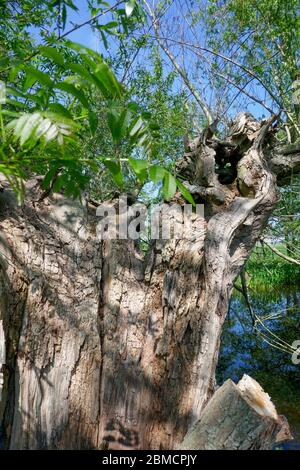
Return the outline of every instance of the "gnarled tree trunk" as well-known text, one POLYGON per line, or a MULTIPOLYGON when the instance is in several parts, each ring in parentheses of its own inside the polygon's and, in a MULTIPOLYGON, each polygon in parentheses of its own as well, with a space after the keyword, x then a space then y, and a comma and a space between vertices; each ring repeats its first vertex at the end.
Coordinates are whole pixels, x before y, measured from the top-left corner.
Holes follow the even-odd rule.
POLYGON ((194 422, 213 393, 221 330, 227 311, 234 280, 242 268, 276 203, 275 172, 285 175, 289 168, 299 169, 299 155, 281 163, 278 154, 274 165, 269 129, 271 122, 262 124, 243 113, 236 120, 230 136, 226 142, 211 138, 209 131, 190 145, 189 151, 178 164, 178 171, 185 179, 196 200, 205 203, 205 217, 194 214, 191 229, 183 240, 160 240, 153 243, 147 256, 143 257, 133 241, 123 240, 100 241, 97 237, 95 209, 56 195, 40 201, 41 190, 38 180, 28 182, 26 203, 18 208, 8 187, 0 194, 1 258, 0 283, 1 288, 0 317, 3 322, 6 345, 6 362, 0 414, 5 448, 17 449, 58 448, 64 449, 100 448, 107 444, 109 448, 144 449, 173 448, 181 442, 189 426, 194 422), (228 162, 231 166, 231 181, 223 181, 219 170, 228 162))

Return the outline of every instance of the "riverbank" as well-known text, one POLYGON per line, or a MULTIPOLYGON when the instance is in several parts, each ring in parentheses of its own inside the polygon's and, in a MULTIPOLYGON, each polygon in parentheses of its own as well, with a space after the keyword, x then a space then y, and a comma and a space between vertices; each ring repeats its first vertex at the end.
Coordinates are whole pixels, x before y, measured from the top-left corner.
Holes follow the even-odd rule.
MULTIPOLYGON (((217 375, 217 380, 220 385, 229 377, 238 382, 244 373, 256 379, 271 396, 279 412, 287 417, 295 436, 299 439, 300 435, 300 365, 293 363, 292 356, 279 346, 278 342, 290 345, 295 341, 300 339, 300 267, 285 261, 266 247, 257 246, 246 264, 246 279, 248 287, 248 295, 253 313, 262 320, 264 327, 255 328, 248 306, 242 293, 238 290, 234 289, 228 314, 225 322, 221 340, 221 345, 217 375)), ((284 252, 284 247, 276 244, 276 248, 284 252)), ((236 282, 237 287, 241 287, 240 277, 236 282)))
MULTIPOLYGON (((245 267, 249 287, 257 290, 273 288, 271 289, 293 285, 298 287, 300 283, 300 266, 288 262, 283 259, 274 253, 267 247, 256 246, 245 267)), ((283 253, 286 254, 285 245, 278 244, 274 246, 283 253)))

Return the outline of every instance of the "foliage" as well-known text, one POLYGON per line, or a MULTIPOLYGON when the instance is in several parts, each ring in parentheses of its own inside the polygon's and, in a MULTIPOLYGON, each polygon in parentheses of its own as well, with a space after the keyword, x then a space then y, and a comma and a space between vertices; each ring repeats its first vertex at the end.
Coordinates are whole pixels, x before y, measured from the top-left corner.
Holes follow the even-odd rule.
MULTIPOLYGON (((290 178, 290 184, 279 189, 279 200, 277 206, 268 223, 264 236, 268 238, 273 245, 282 253, 295 260, 300 260, 300 219, 299 208, 300 180, 299 175, 292 175, 290 178)), ((272 285, 278 285, 299 284, 300 276, 300 268, 295 264, 287 262, 279 256, 273 253, 269 248, 258 243, 247 264, 247 271, 252 274, 251 285, 259 285, 268 287, 272 282, 272 285)))
MULTIPOLYGON (((45 187, 79 196, 83 190, 100 199, 119 191, 146 192, 145 183, 150 180, 159 187, 164 198, 171 199, 176 190, 180 190, 186 199, 193 203, 191 196, 174 174, 174 163, 183 150, 183 135, 192 136, 203 123, 203 117, 189 94, 188 81, 201 79, 203 99, 207 99, 209 92, 213 96, 211 104, 223 113, 231 106, 234 86, 230 87, 222 74, 227 76, 242 88, 250 81, 259 85, 256 95, 260 101, 263 88, 269 93, 269 102, 278 96, 293 126, 297 119, 297 106, 291 106, 291 84, 297 75, 297 35, 293 34, 297 27, 296 2, 254 2, 199 0, 182 8, 182 16, 190 28, 189 36, 201 31, 198 44, 207 46, 201 53, 190 46, 174 45, 173 52, 177 60, 182 55, 184 86, 178 82, 180 77, 174 69, 169 70, 148 27, 147 9, 134 0, 108 3, 89 0, 85 5, 91 17, 81 24, 72 23, 73 15, 79 14, 82 5, 70 0, 50 0, 39 3, 33 0, 0 2, 2 32, 0 36, 0 76, 7 88, 7 98, 1 113, 2 131, 1 154, 1 169, 21 197, 24 178, 37 173, 45 176, 45 187), (98 32, 103 54, 68 41, 69 35, 86 24, 98 32), (196 50, 197 62, 191 60, 196 50)), ((173 22, 172 2, 154 2, 156 15, 160 18, 160 24, 167 32, 173 22)))
MULTIPOLYGON (((228 50, 236 50, 234 60, 226 65, 226 70, 231 78, 242 87, 254 82, 260 86, 256 92, 258 97, 272 108, 283 111, 287 118, 291 133, 294 138, 300 137, 297 130, 300 123, 299 106, 293 103, 293 82, 299 77, 299 25, 298 4, 297 0, 278 1, 270 0, 265 0, 258 2, 254 0, 245 1, 239 0, 233 0, 222 2, 211 0, 208 10, 210 14, 209 25, 212 31, 208 43, 213 50, 228 56, 228 50)), ((217 58, 214 62, 215 72, 220 72, 223 68, 223 62, 217 58)))
POLYGON ((293 101, 296 94, 293 88, 299 75, 299 22, 298 1, 289 0, 285 2, 269 0, 257 1, 225 0, 198 0, 191 2, 176 0, 165 2, 143 0, 147 14, 146 22, 156 33, 148 35, 148 43, 155 40, 165 54, 166 66, 172 67, 177 73, 176 87, 185 86, 189 93, 189 103, 195 101, 201 108, 202 120, 208 114, 205 110, 209 109, 210 117, 218 121, 219 129, 229 126, 232 114, 242 110, 251 112, 257 117, 265 117, 268 113, 281 112, 281 120, 284 138, 288 140, 296 140, 300 136, 299 115, 299 105, 293 101))
MULTIPOLYGON (((6 90, 6 96, 1 99, 4 104, 0 110, 1 118, 0 168, 21 200, 23 196, 24 185, 23 180, 36 173, 45 176, 43 186, 54 191, 64 190, 65 194, 79 197, 90 181, 97 182, 99 173, 103 178, 103 169, 108 170, 115 187, 122 191, 134 186, 141 187, 149 177, 155 183, 161 182, 163 197, 168 200, 172 198, 177 188, 192 202, 192 198, 186 188, 171 175, 166 166, 160 167, 156 161, 151 165, 157 154, 156 141, 160 135, 160 126, 154 121, 150 112, 144 112, 139 104, 133 101, 102 56, 90 49, 65 39, 62 34, 66 26, 67 7, 76 10, 76 6, 70 1, 48 3, 50 14, 46 21, 45 8, 33 9, 33 20, 30 15, 24 25, 19 13, 13 14, 14 8, 8 9, 2 21, 8 28, 14 18, 18 21, 15 36, 17 46, 14 48, 13 36, 8 40, 2 36, 1 48, 12 47, 5 57, 0 71, 6 90), (62 24, 57 24, 58 36, 51 34, 44 38, 45 45, 36 45, 26 30, 25 26, 38 26, 42 28, 54 21, 54 12, 57 5, 62 15, 62 24), (26 56, 22 44, 23 38, 27 38, 26 47, 32 53, 26 56), (103 150, 98 154, 92 153, 96 146, 103 150)), ((126 2, 125 11, 115 10, 120 22, 127 29, 135 8, 135 1, 126 2)), ((101 27, 101 37, 115 25, 111 21, 101 27)), ((35 7, 35 2, 28 2, 21 6, 23 14, 31 5, 35 7)), ((104 7, 90 10, 93 16, 103 13, 104 7)))
MULTIPOLYGON (((249 287, 258 291, 262 291, 289 285, 299 285, 300 277, 300 267, 294 265, 284 260, 272 252, 268 248, 258 244, 251 255, 246 265, 246 269, 249 279, 249 287)), ((286 248, 285 244, 277 244, 276 248, 286 254, 286 248)))

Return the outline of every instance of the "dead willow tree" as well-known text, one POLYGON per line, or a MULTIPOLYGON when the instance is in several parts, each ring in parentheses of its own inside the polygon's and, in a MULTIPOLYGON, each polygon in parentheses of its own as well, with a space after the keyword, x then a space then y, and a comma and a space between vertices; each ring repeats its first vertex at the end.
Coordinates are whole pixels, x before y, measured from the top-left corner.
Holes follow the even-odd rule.
POLYGON ((292 149, 281 153, 273 148, 273 122, 260 123, 248 114, 239 114, 226 141, 220 141, 212 136, 209 130, 191 144, 185 156, 178 164, 178 171, 185 179, 197 202, 205 202, 205 221, 195 215, 188 239, 155 242, 145 259, 131 240, 98 241, 95 232, 96 217, 93 209, 65 199, 62 195, 51 196, 39 202, 41 192, 38 180, 28 182, 26 203, 21 207, 17 207, 12 191, 5 187, 1 194, 1 295, 0 310, 6 342, 6 361, 1 407, 1 417, 4 446, 11 449, 62 448, 131 448, 173 448, 178 445, 213 393, 221 332, 235 278, 240 272, 276 203, 276 178, 280 183, 292 171, 300 171, 300 153, 292 149), (220 170, 226 163, 231 166, 231 181, 225 181, 220 170))

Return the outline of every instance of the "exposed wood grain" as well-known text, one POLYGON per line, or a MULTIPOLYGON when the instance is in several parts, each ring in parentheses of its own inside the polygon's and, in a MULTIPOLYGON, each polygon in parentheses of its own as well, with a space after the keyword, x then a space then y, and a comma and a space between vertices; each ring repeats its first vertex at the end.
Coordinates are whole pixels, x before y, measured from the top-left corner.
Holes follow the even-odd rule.
POLYGON ((282 423, 278 416, 275 408, 268 395, 264 392, 257 382, 248 376, 244 376, 242 380, 236 385, 231 380, 227 380, 216 392, 203 411, 199 419, 189 431, 178 448, 182 450, 249 450, 251 449, 270 450, 275 442, 278 433, 282 427, 282 423))

